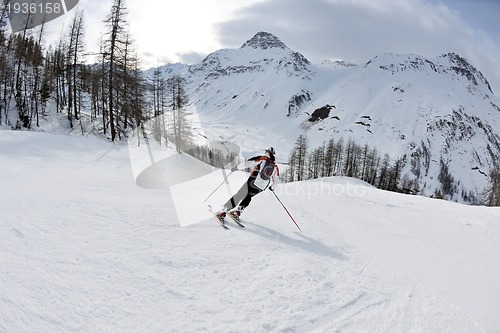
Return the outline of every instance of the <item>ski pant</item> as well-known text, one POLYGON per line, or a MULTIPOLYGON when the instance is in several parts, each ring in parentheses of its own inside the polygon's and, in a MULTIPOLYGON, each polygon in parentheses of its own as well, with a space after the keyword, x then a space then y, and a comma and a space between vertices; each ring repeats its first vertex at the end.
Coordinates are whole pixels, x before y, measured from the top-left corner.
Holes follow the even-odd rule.
POLYGON ((226 202, 224 206, 226 209, 228 211, 238 206, 245 208, 248 206, 253 196, 258 194, 263 191, 254 184, 255 177, 250 177, 245 184, 241 187, 237 193, 226 202))

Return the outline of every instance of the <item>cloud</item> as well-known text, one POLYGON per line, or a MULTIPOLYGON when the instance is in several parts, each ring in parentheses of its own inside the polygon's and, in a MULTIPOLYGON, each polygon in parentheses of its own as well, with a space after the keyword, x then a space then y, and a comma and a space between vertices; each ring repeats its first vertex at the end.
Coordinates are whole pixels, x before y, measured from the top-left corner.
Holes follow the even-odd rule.
POLYGON ((143 69, 147 69, 163 65, 167 63, 171 63, 172 59, 167 56, 163 55, 161 55, 151 52, 140 52, 139 55, 140 60, 140 64, 139 64, 143 69))
POLYGON ((477 0, 473 1, 467 0, 428 0, 434 2, 445 1, 446 5, 457 10, 459 17, 472 26, 487 32, 494 41, 500 42, 500 20, 498 20, 498 13, 500 13, 500 1, 496 0, 477 0))
POLYGON ((180 60, 181 63, 188 64, 192 64, 201 63, 202 60, 206 57, 206 53, 194 52, 180 52, 176 53, 176 55, 180 60))
POLYGON ((218 24, 215 30, 221 44, 238 47, 258 31, 267 31, 276 35, 290 48, 300 52, 315 63, 325 58, 346 60, 358 63, 367 61, 375 56, 383 53, 416 54, 432 58, 448 52, 455 52, 466 58, 484 74, 490 82, 494 90, 500 91, 500 73, 499 68, 500 50, 484 32, 474 29, 462 20, 458 12, 441 3, 435 4, 419 0, 382 0, 376 1, 364 0, 281 0, 268 0, 240 10, 233 19, 218 24))

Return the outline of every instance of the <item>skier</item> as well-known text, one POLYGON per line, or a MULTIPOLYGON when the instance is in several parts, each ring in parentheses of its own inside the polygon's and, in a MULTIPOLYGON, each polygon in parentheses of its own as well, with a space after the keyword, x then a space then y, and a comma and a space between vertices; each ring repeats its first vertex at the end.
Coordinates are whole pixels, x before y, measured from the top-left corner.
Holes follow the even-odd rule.
MULTIPOLYGON (((229 199, 224 205, 223 209, 217 214, 220 218, 224 218, 227 211, 235 221, 239 221, 239 218, 242 212, 249 204, 253 197, 266 189, 273 191, 277 183, 274 177, 279 176, 279 170, 277 165, 275 162, 275 151, 273 147, 271 147, 265 150, 266 154, 265 156, 256 156, 249 159, 244 164, 242 170, 250 171, 250 175, 248 179, 234 196, 229 199)), ((237 165, 231 169, 232 172, 240 170, 237 165)))

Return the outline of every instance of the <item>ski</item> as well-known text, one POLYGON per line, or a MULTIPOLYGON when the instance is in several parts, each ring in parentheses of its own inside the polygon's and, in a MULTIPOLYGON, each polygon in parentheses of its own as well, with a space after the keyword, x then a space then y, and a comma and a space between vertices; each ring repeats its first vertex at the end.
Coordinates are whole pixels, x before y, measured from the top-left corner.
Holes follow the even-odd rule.
POLYGON ((208 208, 209 210, 220 223, 222 227, 226 230, 230 230, 229 229, 225 223, 225 221, 223 217, 219 217, 216 212, 214 212, 211 206, 212 205, 208 205, 208 208))
POLYGON ((230 214, 228 214, 237 225, 243 228, 245 228, 245 226, 241 223, 239 218, 234 215, 230 212, 228 213, 230 214))

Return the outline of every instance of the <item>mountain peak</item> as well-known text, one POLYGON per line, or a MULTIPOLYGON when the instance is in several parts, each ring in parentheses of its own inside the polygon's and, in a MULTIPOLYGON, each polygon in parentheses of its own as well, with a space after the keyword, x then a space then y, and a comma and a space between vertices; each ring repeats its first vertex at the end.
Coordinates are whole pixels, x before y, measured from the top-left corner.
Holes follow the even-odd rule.
POLYGON ((287 49, 287 46, 277 37, 270 33, 266 32, 259 32, 254 35, 251 39, 247 40, 240 48, 251 47, 257 49, 263 49, 274 48, 287 49))
POLYGON ((456 72, 456 73, 466 77, 470 81, 477 86, 479 82, 487 86, 488 90, 492 92, 491 86, 487 80, 483 75, 477 68, 472 65, 464 58, 455 53, 448 53, 440 56, 440 58, 447 59, 450 63, 450 68, 456 72))

